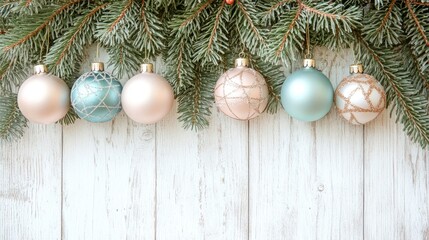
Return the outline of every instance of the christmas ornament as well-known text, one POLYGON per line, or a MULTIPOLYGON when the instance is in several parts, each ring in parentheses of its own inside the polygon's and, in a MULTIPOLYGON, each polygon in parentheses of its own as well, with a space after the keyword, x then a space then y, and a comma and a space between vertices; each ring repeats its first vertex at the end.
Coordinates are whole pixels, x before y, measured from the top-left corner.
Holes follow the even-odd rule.
POLYGON ((253 69, 248 68, 249 62, 247 58, 238 58, 235 62, 235 68, 230 69, 221 76, 216 83, 215 92, 215 101, 218 108, 227 115, 233 118, 241 120, 248 120, 256 117, 264 111, 268 103, 268 87, 262 75, 253 69))
POLYGON ((329 112, 333 102, 334 91, 330 80, 320 71, 315 68, 315 61, 312 59, 304 59, 304 67, 290 75, 283 84, 281 92, 281 99, 283 107, 289 115, 299 120, 309 122, 318 120, 325 116, 329 112))
POLYGON ((71 96, 71 101, 75 111, 79 116, 81 118, 91 122, 97 122, 95 123, 110 121, 121 111, 121 97, 122 85, 117 79, 110 74, 104 71, 104 64, 100 62, 92 63, 92 71, 84 74, 80 76, 72 87, 71 96))
POLYGON ((68 111, 70 106, 70 91, 66 83, 61 79, 53 75, 49 74, 45 65, 38 65, 34 67, 34 75, 27 79, 21 86, 18 93, 18 106, 23 115, 31 122, 46 124, 54 123, 64 117, 68 111))
POLYGON ((226 4, 230 5, 234 4, 234 0, 225 0, 226 4))
POLYGON ((173 89, 165 78, 157 74, 153 73, 153 64, 141 64, 141 73, 131 78, 125 85, 121 96, 122 106, 126 114, 133 120, 139 123, 150 124, 157 122, 163 118, 172 108, 174 97, 173 89))
POLYGON ((341 116, 351 123, 354 124, 364 124, 374 119, 384 110, 386 103, 386 95, 384 89, 378 81, 372 76, 367 74, 363 74, 363 68, 361 64, 350 65, 350 72, 351 74, 343 79, 338 86, 335 92, 335 99, 336 107, 341 116))

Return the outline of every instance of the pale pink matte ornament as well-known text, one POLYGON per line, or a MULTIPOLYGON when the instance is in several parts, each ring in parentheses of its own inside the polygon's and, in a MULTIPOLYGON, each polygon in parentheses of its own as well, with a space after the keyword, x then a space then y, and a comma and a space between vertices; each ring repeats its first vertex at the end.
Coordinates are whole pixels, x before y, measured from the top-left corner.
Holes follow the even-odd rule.
POLYGON ((235 68, 230 69, 221 76, 217 81, 214 94, 217 107, 224 113, 230 117, 240 120, 248 120, 256 117, 262 113, 267 107, 269 94, 267 85, 265 80, 261 74, 253 69, 248 68, 249 62, 247 58, 238 58, 235 62, 235 68))
POLYGON ((122 107, 128 117, 129 117, 136 122, 146 124, 150 124, 158 122, 169 113, 173 105, 174 97, 173 89, 167 80, 158 74, 153 73, 153 64, 141 64, 141 73, 133 77, 125 83, 121 96, 122 107))
POLYGON ((18 94, 18 106, 21 112, 29 121, 34 123, 49 124, 54 123, 63 118, 67 113, 70 107, 70 90, 65 82, 56 76, 48 74, 46 65, 38 65, 34 67, 34 74, 29 78, 20 86, 18 94))

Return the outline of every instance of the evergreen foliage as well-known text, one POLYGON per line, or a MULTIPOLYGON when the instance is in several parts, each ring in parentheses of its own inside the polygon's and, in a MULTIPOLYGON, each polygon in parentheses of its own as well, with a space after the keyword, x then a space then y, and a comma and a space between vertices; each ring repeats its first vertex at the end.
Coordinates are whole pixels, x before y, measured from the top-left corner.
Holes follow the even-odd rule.
MULTIPOLYGON (((108 64, 113 66, 114 72, 118 77, 134 75, 141 63, 162 54, 165 64, 165 76, 171 82, 178 101, 179 119, 185 128, 200 129, 208 125, 213 103, 213 90, 215 82, 222 73, 233 66, 233 59, 242 54, 251 59, 251 67, 262 73, 268 83, 270 94, 268 112, 275 113, 280 105, 280 88, 285 78, 280 67, 301 58, 306 52, 306 46, 325 46, 333 50, 341 48, 353 47, 356 60, 363 63, 367 73, 376 77, 386 89, 389 104, 411 139, 426 147, 429 143, 428 93, 429 89, 429 5, 428 1, 408 0, 344 0, 340 1, 290 0, 236 0, 232 6, 221 0, 96 0, 36 0, 20 1, 0 0, 0 137, 8 140, 23 135, 26 121, 17 108, 16 91, 22 81, 28 77, 31 65, 42 62, 48 65, 52 73, 64 79, 71 86, 75 80, 85 55, 85 49, 91 44, 95 43, 106 49, 110 57, 108 64), (311 42, 307 42, 306 32, 311 36, 311 42)), ((69 124, 78 118, 72 109, 60 123, 69 124)))

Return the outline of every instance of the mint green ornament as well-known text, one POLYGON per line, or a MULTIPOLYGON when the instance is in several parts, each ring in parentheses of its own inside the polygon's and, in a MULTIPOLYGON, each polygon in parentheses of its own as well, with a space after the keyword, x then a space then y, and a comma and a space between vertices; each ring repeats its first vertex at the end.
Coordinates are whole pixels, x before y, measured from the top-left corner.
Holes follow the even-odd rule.
POLYGON ((302 121, 309 122, 318 120, 324 117, 330 110, 333 103, 334 89, 329 79, 319 70, 315 68, 315 61, 312 59, 304 59, 304 68, 303 68, 291 74, 282 85, 281 96, 282 105, 286 112, 294 118, 302 121))
POLYGON ((84 74, 79 77, 74 84, 71 91, 71 103, 75 111, 79 117, 90 122, 98 123, 110 121, 121 111, 121 99, 122 85, 114 76, 104 71, 104 67, 103 63, 92 63, 92 71, 84 74))

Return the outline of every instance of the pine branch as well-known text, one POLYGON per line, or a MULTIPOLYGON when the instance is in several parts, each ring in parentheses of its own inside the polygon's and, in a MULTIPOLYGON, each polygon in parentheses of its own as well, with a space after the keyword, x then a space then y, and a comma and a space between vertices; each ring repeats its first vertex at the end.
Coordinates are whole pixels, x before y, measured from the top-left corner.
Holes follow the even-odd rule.
POLYGON ((241 44, 253 54, 257 54, 257 51, 262 49, 266 44, 265 40, 263 36, 264 34, 263 30, 256 26, 257 18, 257 13, 253 3, 248 0, 237 0, 232 14, 231 21, 235 23, 236 29, 239 34, 240 38, 241 44))
POLYGON ((274 25, 269 33, 267 34, 266 39, 268 39, 268 43, 265 52, 266 59, 273 63, 277 63, 280 59, 283 62, 287 62, 291 59, 295 59, 295 56, 297 52, 302 49, 301 44, 304 40, 305 26, 305 22, 302 17, 303 13, 303 8, 300 4, 298 7, 293 8, 288 12, 281 16, 279 22, 274 25))
POLYGON ((364 21, 364 26, 363 30, 366 34, 365 36, 365 40, 376 46, 380 46, 384 45, 385 47, 397 45, 401 42, 402 32, 402 25, 401 27, 402 20, 400 8, 397 4, 396 0, 392 0, 389 5, 386 6, 379 10, 374 10, 370 11, 369 15, 364 21))
POLYGON ((284 14, 286 9, 290 10, 289 4, 293 1, 291 0, 281 0, 272 5, 272 1, 267 1, 269 2, 263 1, 261 4, 262 12, 260 15, 260 21, 263 25, 268 26, 272 25, 279 21, 281 15, 284 14))
POLYGON ((75 4, 79 3, 82 0, 74 0, 76 1, 71 1, 59 6, 47 7, 38 13, 31 16, 34 21, 29 21, 24 17, 19 18, 14 25, 13 29, 6 34, 0 36, 0 49, 10 57, 15 57, 19 56, 25 59, 29 59, 30 53, 39 52, 42 40, 44 39, 44 34, 42 31, 48 27, 52 22, 59 21, 60 18, 64 18, 64 14, 67 14, 75 4))
POLYGON ((230 13, 229 9, 227 9, 224 1, 222 1, 217 10, 213 12, 204 25, 201 30, 202 34, 198 37, 199 39, 195 45, 195 61, 201 61, 203 66, 208 63, 212 63, 218 65, 222 59, 222 55, 227 51, 228 47, 228 41, 226 25, 229 21, 230 13))
POLYGON ((408 79, 410 73, 402 66, 400 54, 389 48, 378 49, 370 46, 361 36, 357 35, 357 42, 355 49, 356 59, 361 61, 366 67, 366 71, 380 81, 386 90, 388 103, 394 103, 392 110, 396 109, 397 121, 400 121, 404 126, 404 130, 412 141, 419 142, 422 147, 429 146, 429 116, 426 110, 429 101, 423 96, 416 94, 416 88, 408 79))
POLYGON ((351 6, 353 7, 344 8, 344 5, 340 4, 328 3, 320 3, 316 5, 312 4, 308 4, 300 0, 300 4, 306 13, 313 30, 317 32, 322 31, 328 32, 333 34, 337 34, 343 37, 347 35, 353 35, 352 29, 353 30, 361 27, 362 14, 362 10, 357 7, 351 6))
POLYGON ((402 58, 404 62, 404 67, 408 70, 410 74, 409 77, 412 83, 416 88, 416 90, 418 94, 422 94, 426 98, 428 97, 429 85, 429 76, 428 74, 423 72, 420 66, 417 58, 413 53, 411 48, 409 44, 405 44, 402 48, 402 56, 408 56, 402 58))
POLYGON ((85 47, 93 42, 94 24, 99 17, 101 12, 108 4, 102 4, 104 5, 97 6, 92 9, 84 9, 81 16, 76 19, 74 26, 67 30, 67 32, 61 37, 56 40, 49 53, 47 54, 45 63, 52 67, 52 73, 62 77, 74 75, 75 73, 79 71, 80 65, 83 60, 85 47))
POLYGON ((173 30, 178 34, 188 37, 191 35, 195 34, 195 32, 199 32, 200 28, 201 27, 199 23, 208 17, 212 10, 211 3, 215 0, 207 0, 191 9, 181 13, 181 14, 175 16, 171 21, 169 28, 173 30))
POLYGON ((138 28, 133 37, 133 46, 139 50, 145 53, 145 58, 152 58, 159 54, 161 50, 165 47, 164 44, 165 38, 163 34, 163 28, 161 20, 157 15, 149 10, 150 8, 145 4, 145 0, 142 1, 140 8, 140 21, 138 21, 138 28))
POLYGON ((7 93, 0 96, 0 138, 8 141, 15 140, 19 138, 24 134, 24 130, 27 126, 27 121, 21 113, 18 108, 17 99, 17 95, 12 93, 7 93))
POLYGON ((22 63, 17 60, 9 60, 4 57, 0 57, 0 94, 3 92, 10 92, 18 87, 22 80, 26 78, 28 70, 28 68, 24 67, 22 63))
POLYGON ((376 9, 380 9, 381 8, 387 4, 386 1, 388 0, 374 0, 376 9))
POLYGON ((134 75, 138 69, 140 65, 144 60, 144 57, 142 53, 136 49, 129 43, 125 42, 126 43, 116 45, 107 49, 110 59, 109 57, 108 65, 113 65, 113 73, 120 78, 126 75, 128 77, 134 75))
POLYGON ((191 88, 186 89, 182 94, 180 94, 177 98, 179 106, 178 107, 178 111, 179 115, 178 120, 182 122, 183 127, 186 129, 199 130, 209 125, 208 117, 211 115, 211 109, 213 105, 213 92, 215 81, 213 81, 219 73, 210 69, 202 69, 202 66, 200 64, 196 64, 196 74, 193 80, 194 86, 191 88))
POLYGON ((118 44, 122 44, 126 41, 129 41, 131 36, 137 31, 137 26, 135 22, 139 17, 139 6, 132 0, 124 0, 120 1, 116 1, 106 7, 100 20, 96 26, 97 30, 96 37, 106 46, 112 47, 118 44))
POLYGON ((408 40, 414 55, 417 57, 419 65, 423 72, 427 71, 429 66, 429 41, 428 37, 429 31, 429 8, 422 6, 413 6, 409 0, 405 0, 406 10, 406 19, 404 19, 404 25, 408 40))
POLYGON ((171 31, 169 38, 165 60, 168 67, 166 70, 167 78, 172 84, 176 94, 181 94, 188 88, 194 85, 193 81, 194 81, 196 75, 195 66, 193 59, 193 50, 196 40, 196 33, 200 32, 201 26, 199 23, 205 20, 209 16, 213 9, 211 6, 212 0, 208 0, 201 3, 189 10, 182 12, 175 16, 171 20, 169 27, 171 31))

